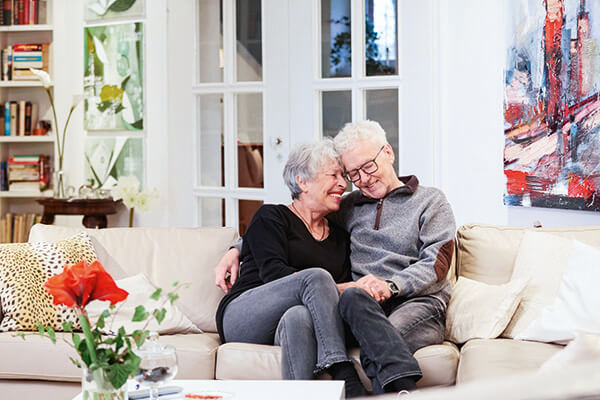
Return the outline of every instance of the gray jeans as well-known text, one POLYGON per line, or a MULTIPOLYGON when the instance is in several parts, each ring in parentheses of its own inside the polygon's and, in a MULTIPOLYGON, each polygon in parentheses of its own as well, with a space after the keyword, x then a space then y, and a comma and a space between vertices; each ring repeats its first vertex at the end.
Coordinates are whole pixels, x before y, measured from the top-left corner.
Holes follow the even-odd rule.
POLYGON ((260 344, 276 344, 282 346, 282 375, 284 379, 312 379, 314 374, 338 362, 348 361, 344 335, 344 325, 338 311, 339 293, 331 275, 321 268, 310 268, 249 290, 240 295, 226 307, 223 317, 223 333, 227 342, 240 342, 260 344))
POLYGON ((440 300, 432 296, 422 296, 409 299, 393 298, 379 305, 370 295, 360 288, 350 288, 341 293, 339 305, 340 313, 361 349, 361 364, 371 380, 374 394, 383 393, 383 386, 399 378, 408 377, 418 379, 423 375, 413 354, 418 348, 441 343, 444 338, 446 305, 440 300))

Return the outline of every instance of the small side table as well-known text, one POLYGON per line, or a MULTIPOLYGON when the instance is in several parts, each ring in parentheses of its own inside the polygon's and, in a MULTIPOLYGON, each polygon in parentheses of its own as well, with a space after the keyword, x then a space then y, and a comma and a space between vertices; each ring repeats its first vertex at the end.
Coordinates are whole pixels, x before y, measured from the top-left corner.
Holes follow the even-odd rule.
POLYGON ((106 215, 115 214, 119 205, 121 204, 121 200, 115 201, 111 198, 103 199, 68 199, 43 198, 35 200, 43 206, 42 224, 54 224, 55 215, 83 215, 82 224, 87 228, 107 228, 107 219, 106 215))

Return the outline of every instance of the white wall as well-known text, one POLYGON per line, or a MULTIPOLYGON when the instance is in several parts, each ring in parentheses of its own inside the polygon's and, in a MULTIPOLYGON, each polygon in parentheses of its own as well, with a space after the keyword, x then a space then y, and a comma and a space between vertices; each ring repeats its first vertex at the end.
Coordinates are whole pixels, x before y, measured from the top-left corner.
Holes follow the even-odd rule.
POLYGON ((577 225, 600 225, 600 212, 516 207, 503 206, 502 200, 505 184, 503 172, 503 73, 505 54, 504 31, 504 7, 508 2, 504 0, 440 0, 440 48, 442 53, 440 80, 440 128, 441 149, 439 171, 441 171, 440 187, 444 190, 453 207, 458 224, 474 222, 508 225, 531 226, 534 221, 540 221, 544 226, 577 225))

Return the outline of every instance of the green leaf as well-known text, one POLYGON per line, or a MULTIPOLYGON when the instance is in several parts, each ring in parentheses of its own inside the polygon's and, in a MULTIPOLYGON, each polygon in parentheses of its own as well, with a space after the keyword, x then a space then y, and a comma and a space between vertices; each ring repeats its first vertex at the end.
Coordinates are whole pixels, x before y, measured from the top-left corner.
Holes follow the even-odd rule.
POLYGON ((150 297, 150 299, 152 299, 158 301, 162 292, 162 290, 163 289, 159 288, 155 290, 150 297))
POLYGON ((149 335, 149 331, 145 330, 144 331, 140 330, 137 330, 133 332, 132 336, 138 348, 142 346, 145 340, 148 336, 149 335))
POLYGON ((24 332, 20 331, 18 331, 17 330, 16 335, 20 337, 24 340, 25 340, 25 336, 24 332))
POLYGON ((104 310, 101 315, 100 315, 96 324, 96 327, 100 329, 103 329, 105 326, 105 318, 106 318, 110 317, 110 313, 108 310, 104 310))
POLYGON ((141 359, 130 351, 128 359, 122 363, 117 363, 109 365, 106 369, 107 375, 111 383, 115 388, 119 388, 125 384, 129 376, 133 376, 138 370, 141 359))
POLYGON ((179 300, 179 295, 175 293, 169 293, 168 296, 170 303, 173 304, 178 298, 179 300))
POLYGON ((37 323, 36 325, 38 329, 39 334, 42 336, 44 336, 45 331, 45 327, 40 323, 37 323))
POLYGON ((48 336, 53 344, 56 344, 56 339, 55 330, 50 326, 48 326, 47 329, 48 336))
POLYGON ((81 341, 82 341, 80 336, 76 333, 72 333, 72 339, 74 347, 77 349, 79 348, 81 341))
POLYGON ((73 326, 72 322, 67 321, 62 323, 63 331, 66 332, 73 332, 73 326))
POLYGON ((80 362, 74 358, 69 356, 69 358, 74 365, 79 368, 83 367, 82 366, 80 362))
POLYGON ((136 0, 118 0, 111 4, 108 8, 109 11, 118 12, 122 12, 127 10, 132 7, 136 0))
POLYGON ((115 309, 116 307, 116 305, 110 305, 109 308, 111 311, 115 309))
POLYGON ((153 315, 159 324, 161 324, 164 319, 166 315, 166 310, 165 308, 159 309, 161 310, 156 309, 153 311, 153 315))
POLYGON ((130 125, 137 130, 142 130, 143 128, 143 119, 140 119, 136 121, 130 125))
POLYGON ((174 281, 172 284, 173 287, 175 287, 179 285, 179 281, 174 281))
POLYGON ((148 318, 149 314, 150 313, 146 312, 145 307, 141 305, 140 305, 136 307, 133 318, 132 317, 132 322, 138 322, 143 321, 148 318))

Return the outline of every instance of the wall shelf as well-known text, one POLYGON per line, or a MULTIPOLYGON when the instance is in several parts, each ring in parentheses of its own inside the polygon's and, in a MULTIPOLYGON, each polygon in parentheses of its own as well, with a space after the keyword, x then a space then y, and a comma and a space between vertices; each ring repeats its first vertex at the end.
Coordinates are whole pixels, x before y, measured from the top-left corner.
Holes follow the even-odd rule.
POLYGON ((42 31, 40 32, 47 31, 53 31, 53 26, 46 24, 32 24, 30 25, 20 25, 0 26, 0 32, 23 32, 42 31))
MULTIPOLYGON (((17 88, 20 87, 38 87, 43 88, 43 86, 41 82, 37 80, 33 81, 33 80, 29 81, 25 80, 23 81, 13 80, 11 81, 0 81, 0 87, 13 88, 13 87, 17 88)), ((49 86, 53 86, 52 82, 49 86)))
POLYGON ((43 136, 0 136, 0 143, 4 142, 7 143, 48 143, 55 142, 55 135, 45 135, 43 136))
POLYGON ((52 197, 53 194, 52 191, 42 192, 37 192, 17 191, 0 191, 0 198, 13 198, 17 199, 19 198, 26 199, 31 198, 52 197))

